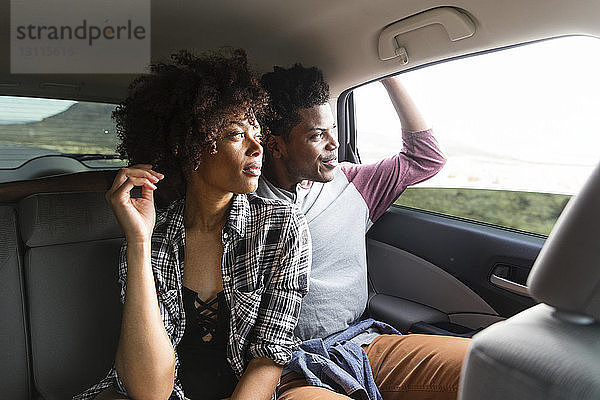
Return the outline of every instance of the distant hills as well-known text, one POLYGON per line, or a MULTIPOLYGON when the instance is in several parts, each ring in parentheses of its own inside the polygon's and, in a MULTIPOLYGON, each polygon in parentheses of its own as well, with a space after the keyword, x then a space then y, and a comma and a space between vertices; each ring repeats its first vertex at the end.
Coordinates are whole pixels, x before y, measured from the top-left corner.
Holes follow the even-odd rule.
POLYGON ((23 123, 13 123, 0 125, 0 144, 11 144, 40 147, 67 153, 114 153, 118 142, 116 137, 115 126, 110 116, 116 106, 107 104, 79 102, 72 105, 64 111, 38 121, 23 123))

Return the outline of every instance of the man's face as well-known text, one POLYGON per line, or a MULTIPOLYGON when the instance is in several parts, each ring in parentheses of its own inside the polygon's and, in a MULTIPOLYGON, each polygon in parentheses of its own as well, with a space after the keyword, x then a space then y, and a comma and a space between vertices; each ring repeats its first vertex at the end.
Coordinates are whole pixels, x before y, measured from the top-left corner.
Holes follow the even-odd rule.
POLYGON ((321 182, 327 182, 332 180, 334 176, 334 171, 337 165, 337 156, 336 151, 339 146, 336 138, 337 134, 335 123, 329 104, 321 105, 306 109, 300 109, 299 114, 302 121, 292 129, 287 140, 280 138, 281 158, 289 176, 293 181, 298 182, 305 180, 321 182))

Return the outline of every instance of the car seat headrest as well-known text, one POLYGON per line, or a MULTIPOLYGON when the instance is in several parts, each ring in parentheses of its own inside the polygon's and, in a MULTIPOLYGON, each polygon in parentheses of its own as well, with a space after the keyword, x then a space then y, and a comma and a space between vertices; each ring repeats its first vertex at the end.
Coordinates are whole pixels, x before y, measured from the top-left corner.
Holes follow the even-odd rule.
POLYGON ((554 307, 559 311, 588 316, 597 321, 600 321, 600 163, 594 170, 579 193, 570 200, 554 227, 539 255, 528 278, 529 291, 533 298, 554 307))
POLYGON ((103 191, 96 191, 92 192, 72 192, 35 194, 27 197, 19 202, 19 220, 20 230, 23 242, 29 247, 35 247, 98 240, 121 238, 123 234, 111 209, 105 200, 103 191))

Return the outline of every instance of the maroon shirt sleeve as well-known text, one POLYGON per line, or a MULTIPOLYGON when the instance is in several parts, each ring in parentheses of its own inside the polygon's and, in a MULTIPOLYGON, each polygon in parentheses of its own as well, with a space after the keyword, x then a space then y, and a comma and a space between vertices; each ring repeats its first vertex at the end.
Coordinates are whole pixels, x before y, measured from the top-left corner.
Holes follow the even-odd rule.
POLYGON ((416 184, 430 178, 440 171, 446 161, 430 129, 425 131, 416 132, 402 131, 403 143, 403 149, 396 155, 373 164, 363 165, 343 163, 341 168, 349 182, 353 183, 365 201, 368 207, 370 220, 374 222, 388 209, 406 188, 407 186, 416 184))

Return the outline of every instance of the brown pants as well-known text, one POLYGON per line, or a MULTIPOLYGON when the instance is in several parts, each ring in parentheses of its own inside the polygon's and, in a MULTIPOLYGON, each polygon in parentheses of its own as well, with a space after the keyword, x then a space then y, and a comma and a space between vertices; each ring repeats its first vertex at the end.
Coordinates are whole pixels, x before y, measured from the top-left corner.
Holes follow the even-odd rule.
MULTIPOLYGON (((408 335, 380 335, 369 346, 363 346, 369 359, 375 381, 384 400, 456 400, 461 368, 470 340, 463 338, 443 336, 412 334, 408 335)), ((282 378, 278 399, 283 400, 348 400, 348 397, 323 388, 308 386, 302 376, 292 373, 282 378)))

